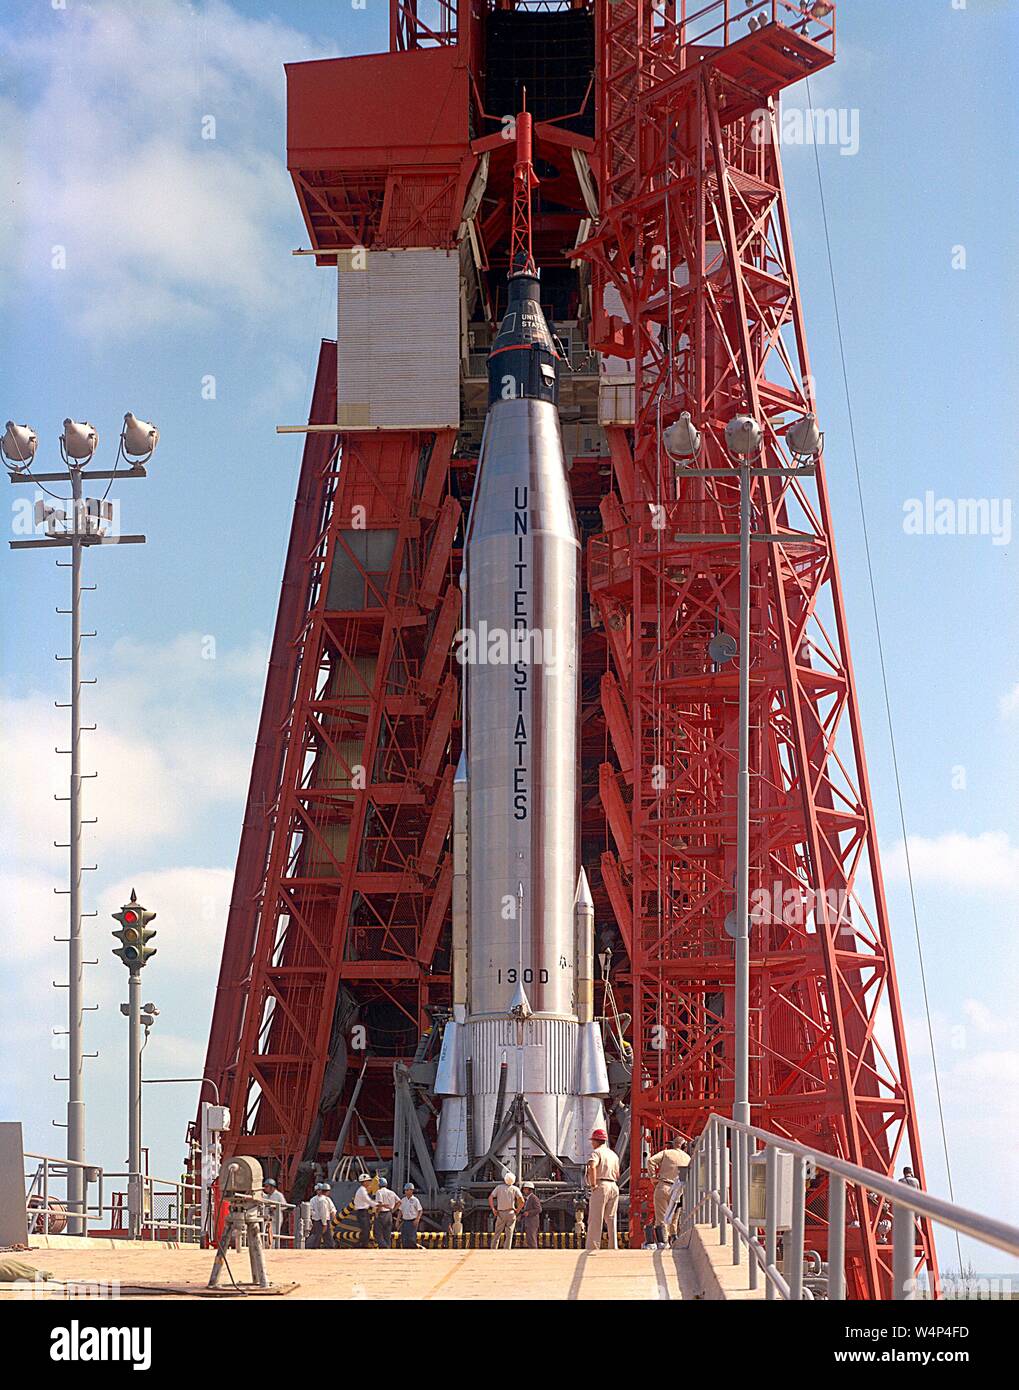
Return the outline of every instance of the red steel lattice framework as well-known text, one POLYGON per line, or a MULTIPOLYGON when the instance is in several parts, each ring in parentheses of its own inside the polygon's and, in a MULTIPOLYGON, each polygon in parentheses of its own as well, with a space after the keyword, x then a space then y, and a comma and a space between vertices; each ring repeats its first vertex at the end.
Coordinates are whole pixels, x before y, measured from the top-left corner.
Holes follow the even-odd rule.
MULTIPOLYGON (((339 1100, 348 1053, 341 991, 353 988, 363 1004, 383 1003, 393 1032, 415 1038, 427 1025, 430 990, 442 990, 449 976, 429 973, 449 904, 452 876, 446 841, 453 797, 448 751, 456 708, 456 684, 448 669, 460 598, 450 578, 450 553, 460 507, 444 496, 452 431, 429 435, 312 435, 305 452, 226 936, 206 1073, 217 1082, 248 1152, 274 1159, 294 1183, 302 1163, 317 1159, 325 1116, 339 1100), (351 517, 357 508, 396 537, 384 566, 374 570, 352 547, 351 517), (339 550, 347 554, 365 589, 356 608, 341 609, 324 581, 339 550)), ((360 1107, 368 1125, 390 1104, 392 1056, 408 1050, 406 1041, 372 1058, 360 1107)), ((322 425, 335 417, 335 345, 324 344, 311 417, 322 425)))
MULTIPOLYGON (((605 533, 591 542, 590 583, 612 650, 605 705, 617 760, 602 767, 602 793, 616 844, 602 864, 631 958, 634 1018, 633 1147, 653 1152, 672 1133, 698 1133, 711 1109, 728 1109, 733 1097, 733 942, 724 925, 734 905, 737 678, 735 665, 712 665, 707 646, 715 633, 739 631, 739 484, 724 442, 725 424, 748 411, 765 429, 761 465, 777 471, 792 464, 784 430, 815 407, 780 158, 775 101, 782 88, 829 64, 835 51, 831 6, 740 5, 742 24, 730 26, 730 6, 711 5, 690 16, 640 0, 620 0, 599 10, 601 221, 585 249, 600 282, 616 286, 624 312, 596 323, 595 347, 634 359, 635 428, 613 440, 618 492, 601 503, 605 533), (685 410, 703 433, 702 453, 690 468, 676 468, 661 448, 661 429, 685 410)), ((758 476, 751 495, 754 531, 784 538, 751 547, 751 1105, 755 1123, 890 1175, 907 1148, 919 1175, 922 1163, 823 464, 814 476, 758 476)), ((882 1210, 856 1194, 851 1275, 856 1296, 879 1296, 890 1287, 890 1239, 882 1210)), ((634 1180, 630 1233, 639 1230, 650 1187, 634 1180)), ((823 1247, 824 1193, 809 1202, 823 1247)), ((917 1261, 933 1268, 933 1243, 925 1230, 917 1261)))
MULTIPOLYGON (((724 925, 734 906, 737 674, 707 655, 712 636, 739 631, 738 484, 722 435, 734 413, 749 411, 764 427, 763 466, 788 467, 787 427, 815 407, 775 125, 779 92, 834 60, 832 6, 769 0, 702 5, 596 0, 596 136, 591 150, 600 210, 581 254, 592 266, 593 348, 634 365, 634 424, 607 426, 612 474, 599 491, 602 531, 589 542, 586 575, 597 631, 585 629, 585 665, 607 650, 599 706, 582 711, 587 728, 608 731, 594 771, 607 847, 593 879, 600 912, 614 916, 625 952, 617 980, 632 993, 631 1238, 639 1235, 650 1193, 642 1161, 672 1135, 696 1136, 712 1109, 729 1110, 733 1095, 733 943, 724 925), (686 410, 704 437, 700 458, 679 474, 660 446, 661 430, 686 410)), ((308 434, 244 825, 206 1068, 234 1112, 234 1136, 296 1183, 328 1155, 351 1079, 347 1042, 352 1002, 377 1011, 375 1034, 393 1041, 370 1056, 357 1113, 368 1130, 392 1120, 392 1059, 408 1056, 447 992, 452 773, 459 747, 458 672, 450 651, 461 613, 456 580, 462 508, 450 483, 458 468, 453 431, 329 432, 308 434), (364 583, 355 606, 340 607, 327 582, 339 553, 364 583), (352 545, 349 519, 356 510, 392 548, 352 545)), ((782 539, 753 545, 751 629, 751 1103, 753 1122, 889 1175, 907 1154, 922 1182, 923 1170, 822 461, 815 475, 754 478, 753 529, 782 539)), ((415 5, 393 0, 393 126, 357 147, 300 157, 301 126, 291 129, 291 167, 314 248, 327 265, 347 246, 452 245, 476 153, 500 143, 469 138, 467 114, 480 68, 477 20, 440 5, 438 25, 425 26, 415 5), (422 81, 443 92, 425 149, 413 146, 421 119, 400 139, 400 109, 420 106, 422 81)), ((890 1286, 890 1245, 882 1211, 855 1194, 848 1246, 851 1294, 878 1297, 890 1286)), ((324 344, 310 417, 320 428, 336 421, 336 350, 324 344)), ((811 1244, 824 1251, 824 1188, 808 1198, 811 1244)), ((509 226, 512 191, 506 168, 503 207, 487 214, 509 226)), ((934 1243, 924 1229, 916 1260, 933 1271, 934 1243)), ((327 79, 326 64, 305 64, 309 88, 327 79)), ((354 1137, 347 1151, 371 1152, 371 1134, 354 1137)), ((575 491, 599 471, 575 468, 575 491)))

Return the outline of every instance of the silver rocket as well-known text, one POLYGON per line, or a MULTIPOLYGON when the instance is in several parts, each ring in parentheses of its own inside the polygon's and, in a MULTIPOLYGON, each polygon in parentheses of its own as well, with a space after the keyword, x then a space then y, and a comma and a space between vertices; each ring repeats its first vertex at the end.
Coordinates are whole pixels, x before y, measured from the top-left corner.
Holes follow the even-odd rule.
POLYGON ((593 903, 579 854, 579 784, 580 544, 564 460, 557 404, 559 357, 540 304, 538 276, 529 269, 511 276, 507 309, 489 357, 489 404, 466 535, 464 573, 464 750, 454 783, 453 1015, 444 1032, 435 1088, 443 1099, 435 1166, 439 1172, 456 1173, 487 1152, 513 1103, 530 1117, 525 1133, 508 1136, 495 1153, 515 1165, 522 1156, 535 1176, 549 1155, 573 1164, 584 1161, 591 1128, 605 1123, 602 1099, 609 1093, 600 1031, 593 1019, 593 903))

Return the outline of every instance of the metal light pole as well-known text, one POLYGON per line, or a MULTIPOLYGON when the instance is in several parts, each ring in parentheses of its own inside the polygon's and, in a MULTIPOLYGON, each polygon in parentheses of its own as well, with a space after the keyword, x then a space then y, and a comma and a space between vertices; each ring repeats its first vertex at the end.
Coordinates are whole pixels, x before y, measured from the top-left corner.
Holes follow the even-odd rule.
MULTIPOLYGON (((113 511, 103 501, 88 503, 83 496, 83 477, 98 480, 146 476, 140 462, 130 462, 121 470, 85 472, 99 442, 92 425, 65 419, 61 450, 66 472, 32 473, 38 436, 28 427, 8 423, 0 445, 12 483, 70 483, 70 513, 37 503, 36 520, 45 523, 45 538, 9 542, 12 549, 70 548, 71 606, 66 612, 71 618, 71 653, 65 660, 71 661, 70 701, 57 707, 70 709, 71 725, 69 795, 69 843, 69 873, 68 890, 54 890, 69 895, 68 977, 68 1091, 66 1115, 68 1233, 82 1235, 87 1231, 85 1174, 86 1144, 83 1063, 85 1059, 83 1027, 84 1004, 82 915, 82 873, 95 867, 82 864, 81 745, 81 685, 81 644, 83 636, 81 622, 83 548, 88 545, 131 544, 145 542, 144 535, 104 536, 101 517, 113 511)), ((147 461, 155 447, 159 432, 128 414, 118 456, 139 453, 147 461), (134 431, 141 425, 147 448, 137 448, 140 436, 134 431)))
MULTIPOLYGON (((751 487, 753 478, 804 476, 817 471, 809 460, 817 457, 824 442, 813 415, 803 417, 787 430, 787 440, 794 459, 793 467, 753 466, 752 461, 760 455, 764 441, 763 431, 753 415, 738 415, 726 426, 726 444, 737 461, 739 480, 739 524, 740 568, 738 668, 738 733, 734 993, 734 1091, 732 1115, 737 1123, 751 1124, 749 1092, 750 1066, 750 943, 749 899, 750 845, 750 659, 751 540, 788 546, 815 543, 815 538, 804 533, 771 534, 751 531, 751 487)), ((749 1148, 745 1141, 738 1147, 738 1207, 745 1220, 749 1186, 749 1148)))
POLYGON ((129 1019, 129 1059, 128 1188, 129 1232, 132 1239, 141 1239, 144 1219, 144 1175, 142 1169, 142 1058, 149 1031, 159 1011, 152 1003, 141 1004, 140 968, 131 970, 129 978, 129 1002, 120 1008, 129 1019))
POLYGON ((740 512, 740 570, 738 674, 738 746, 736 858, 735 1015, 735 1063, 733 1119, 742 1124, 750 1124, 749 1083, 749 1007, 750 985, 749 942, 749 803, 750 634, 751 468, 746 457, 739 464, 740 512))
MULTIPOLYGON (((751 542, 791 546, 816 544, 815 536, 790 530, 779 534, 752 531, 752 479, 770 477, 789 478, 814 474, 823 439, 813 415, 804 416, 787 430, 786 439, 794 461, 792 466, 769 466, 757 463, 765 443, 762 428, 753 415, 739 414, 725 428, 725 445, 736 466, 739 488, 739 537, 713 536, 716 543, 738 543, 740 555, 739 576, 739 644, 717 634, 710 652, 717 664, 724 664, 738 653, 738 728, 735 909, 725 924, 734 940, 734 1083, 732 1119, 750 1125, 750 931, 749 908, 750 857, 750 681, 751 542)), ((732 478, 732 467, 694 467, 694 461, 702 450, 702 435, 686 412, 662 434, 666 454, 678 465, 677 480, 684 474, 708 478, 732 478)), ((737 1206, 745 1205, 749 1173, 744 1161, 737 1175, 737 1206)), ((676 540, 703 541, 703 535, 677 535, 676 540)), ((742 1155, 734 1154, 739 1168, 742 1155)))
POLYGON ((142 1090, 142 1023, 147 1033, 154 1020, 155 1006, 148 1006, 143 1016, 141 1001, 141 970, 158 949, 148 944, 157 932, 148 925, 157 914, 140 905, 133 888, 130 899, 113 917, 121 925, 112 933, 122 944, 114 951, 129 971, 129 1004, 120 1006, 129 1021, 128 1054, 128 1197, 129 1232, 132 1239, 141 1238, 143 1223, 143 1189, 141 1124, 142 1090))
MULTIPOLYGON (((751 1124, 749 1093, 750 1063, 750 932, 749 909, 750 809, 750 655, 751 540, 788 546, 815 543, 815 537, 802 533, 769 534, 751 531, 751 487, 753 478, 811 476, 817 471, 812 461, 818 457, 824 441, 813 415, 804 416, 788 429, 786 439, 794 460, 793 466, 753 466, 752 460, 760 455, 764 441, 762 429, 752 415, 736 416, 726 428, 727 445, 738 463, 740 522, 740 575, 738 669, 738 734, 735 941, 734 1093, 732 1115, 737 1123, 751 1124)), ((748 1190, 748 1149, 744 1143, 740 1155, 740 1206, 745 1209, 748 1190)))
POLYGON ((131 970, 129 977, 129 997, 128 1008, 129 1030, 129 1123, 128 1127, 129 1149, 128 1209, 129 1213, 129 1230, 132 1239, 139 1239, 141 1232, 142 1211, 141 1174, 142 1170, 141 1111, 142 1090, 141 1085, 141 987, 140 970, 131 970))
MULTIPOLYGON (((71 576, 71 700, 71 721, 69 811, 69 892, 70 898, 68 1000, 68 1042, 67 1157, 78 1163, 85 1162, 85 1107, 83 1087, 83 954, 81 898, 82 860, 81 767, 80 763, 81 711, 81 639, 82 551, 80 528, 83 519, 81 469, 73 466, 69 469, 72 492, 71 576)), ((69 1166, 67 1182, 70 1233, 86 1234, 84 1169, 69 1166)))

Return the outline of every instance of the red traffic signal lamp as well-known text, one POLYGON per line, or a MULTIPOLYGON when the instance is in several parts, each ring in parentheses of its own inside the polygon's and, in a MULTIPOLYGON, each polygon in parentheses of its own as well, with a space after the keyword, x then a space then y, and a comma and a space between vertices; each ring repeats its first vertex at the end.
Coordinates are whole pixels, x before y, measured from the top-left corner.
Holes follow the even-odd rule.
POLYGON ((147 944, 156 933, 147 925, 157 914, 138 904, 135 892, 132 888, 130 902, 112 915, 120 924, 120 928, 112 933, 122 944, 113 951, 130 970, 140 970, 158 949, 147 944))

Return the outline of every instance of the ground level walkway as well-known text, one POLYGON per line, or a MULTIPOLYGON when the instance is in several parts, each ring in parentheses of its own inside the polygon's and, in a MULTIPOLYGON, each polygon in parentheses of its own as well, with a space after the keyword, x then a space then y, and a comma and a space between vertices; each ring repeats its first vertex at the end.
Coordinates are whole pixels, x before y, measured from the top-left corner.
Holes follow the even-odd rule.
MULTIPOLYGON (((690 1252, 676 1249, 668 1251, 601 1251, 593 1253, 554 1250, 495 1252, 484 1250, 360 1251, 356 1250, 316 1251, 284 1250, 267 1252, 269 1277, 281 1286, 296 1285, 286 1296, 290 1299, 611 1301, 678 1300, 704 1296, 690 1252)), ((212 1264, 213 1252, 186 1247, 91 1248, 85 1241, 80 1248, 32 1249, 15 1257, 38 1269, 51 1271, 59 1285, 0 1286, 0 1298, 88 1296, 96 1286, 120 1285, 114 1292, 123 1298, 199 1298, 212 1264)), ((246 1251, 228 1257, 234 1277, 240 1282, 250 1277, 246 1251)), ((247 1301, 261 1302, 265 1294, 247 1301)))

